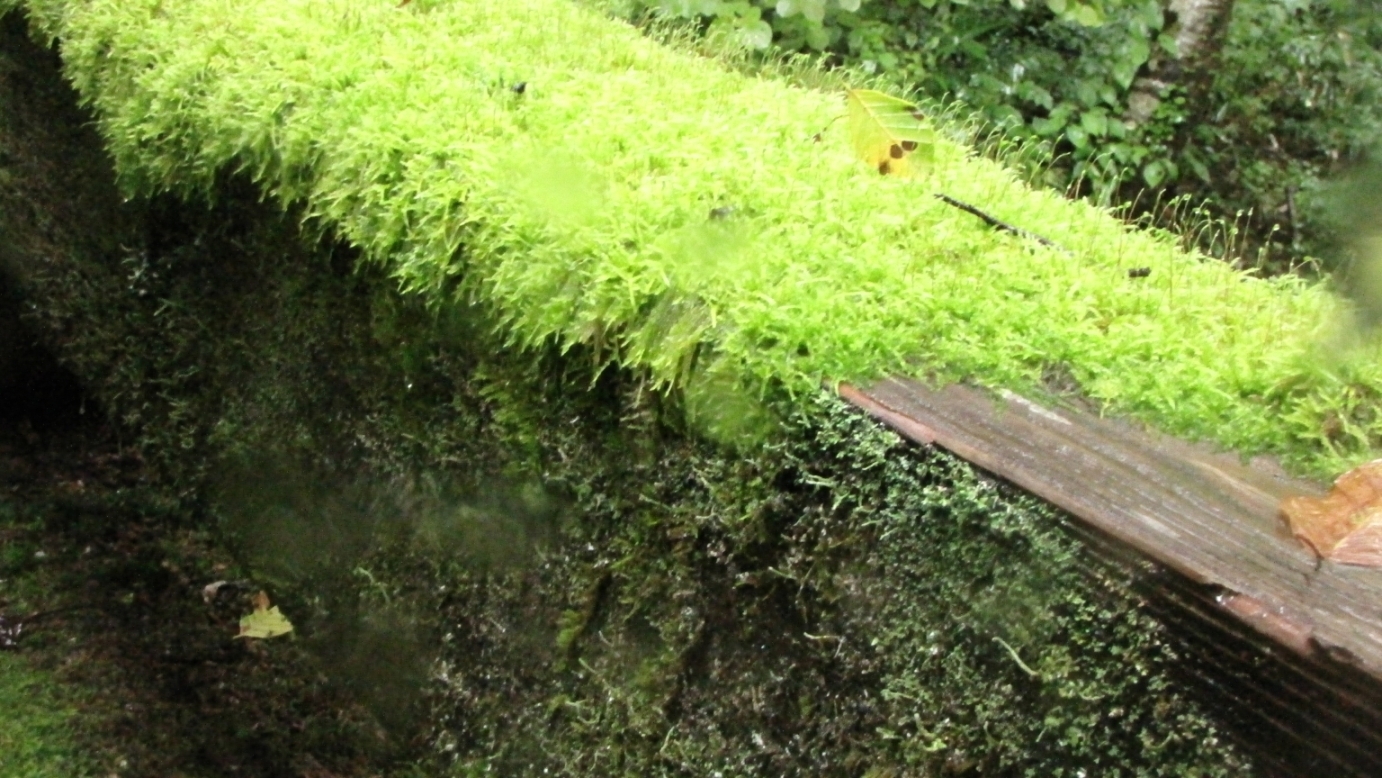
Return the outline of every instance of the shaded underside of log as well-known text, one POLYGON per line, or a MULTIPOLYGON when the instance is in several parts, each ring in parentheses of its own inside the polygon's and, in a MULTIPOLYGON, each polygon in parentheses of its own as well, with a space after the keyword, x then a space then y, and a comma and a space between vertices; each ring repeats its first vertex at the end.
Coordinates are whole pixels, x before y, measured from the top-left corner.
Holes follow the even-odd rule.
POLYGON ((1183 647, 1186 678, 1219 708, 1233 733, 1272 774, 1381 775, 1382 763, 1382 571, 1321 562, 1292 539, 1277 515, 1279 502, 1285 495, 1319 493, 1316 484, 1294 480, 1260 462, 1245 466, 1238 459, 1070 407, 958 385, 938 389, 910 379, 891 378, 863 389, 843 385, 840 395, 914 441, 945 448, 1070 512, 1084 522, 1082 533, 1095 550, 1144 569, 1141 584, 1146 601, 1183 647))

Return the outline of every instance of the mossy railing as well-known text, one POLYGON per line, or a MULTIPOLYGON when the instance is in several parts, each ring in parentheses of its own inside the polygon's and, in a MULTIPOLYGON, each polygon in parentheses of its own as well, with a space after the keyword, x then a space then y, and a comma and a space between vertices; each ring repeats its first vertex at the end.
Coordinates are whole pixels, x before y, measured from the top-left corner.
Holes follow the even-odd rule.
POLYGON ((824 381, 855 380, 896 372, 972 378, 986 384, 1023 388, 1055 369, 1113 411, 1130 413, 1177 435, 1205 438, 1244 452, 1278 454, 1299 469, 1323 475, 1372 454, 1382 436, 1374 401, 1382 392, 1382 369, 1375 342, 1322 362, 1317 353, 1344 307, 1323 288, 1292 278, 1265 280, 1179 250, 1171 237, 1129 230, 1105 212, 1018 184, 1011 173, 953 143, 941 141, 930 173, 910 181, 879 177, 850 154, 839 96, 748 76, 645 39, 637 31, 566 0, 364 2, 91 0, 6 0, 0 8, 23 7, 41 32, 59 40, 68 76, 93 107, 127 191, 211 190, 219 172, 242 170, 278 203, 303 205, 317 227, 335 231, 438 306, 459 296, 484 303, 512 342, 592 345, 598 360, 646 372, 659 386, 687 388, 689 399, 733 385, 753 392, 778 383, 796 392, 824 381), (1052 239, 1066 252, 996 232, 931 196, 943 192, 1052 239))

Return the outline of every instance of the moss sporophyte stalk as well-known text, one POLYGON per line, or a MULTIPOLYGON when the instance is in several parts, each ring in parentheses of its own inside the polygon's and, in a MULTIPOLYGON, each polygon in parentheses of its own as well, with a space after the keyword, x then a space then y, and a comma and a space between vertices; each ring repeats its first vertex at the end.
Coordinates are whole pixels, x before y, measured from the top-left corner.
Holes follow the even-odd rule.
POLYGON ((1281 453, 1295 466, 1320 474, 1371 455, 1382 423, 1366 405, 1346 400, 1382 387, 1376 339, 1323 366, 1315 356, 1322 337, 1343 306, 1323 287, 1293 279, 1266 280, 1179 250, 1169 236, 1129 230, 1096 207, 1025 187, 1006 169, 938 136, 927 174, 906 180, 879 176, 857 160, 842 122, 811 138, 845 111, 841 95, 755 78, 649 40, 588 8, 559 0, 412 3, 188 2, 177 4, 14 0, 40 31, 61 41, 67 75, 94 108, 127 191, 210 191, 220 171, 242 170, 282 204, 302 204, 311 222, 342 235, 408 289, 442 304, 455 297, 483 301, 515 344, 590 344, 602 360, 647 372, 660 387, 684 386, 703 370, 725 375, 751 395, 774 382, 800 393, 828 381, 920 371, 1020 389, 1056 365, 1111 411, 1131 413, 1176 434, 1207 438, 1241 451, 1281 453), (990 230, 931 196, 941 192, 1070 249, 1068 254, 990 230), (715 230, 710 212, 727 203, 736 210, 732 230, 715 230), (1342 412, 1351 434, 1332 434, 1324 419, 1342 412))

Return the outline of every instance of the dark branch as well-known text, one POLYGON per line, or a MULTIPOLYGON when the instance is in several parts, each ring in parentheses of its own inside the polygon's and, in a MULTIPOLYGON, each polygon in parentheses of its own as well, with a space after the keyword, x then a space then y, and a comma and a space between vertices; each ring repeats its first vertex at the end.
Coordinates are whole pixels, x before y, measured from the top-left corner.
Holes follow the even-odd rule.
POLYGON ((1061 251, 1068 251, 1051 240, 1024 229, 1015 226, 1002 221, 974 206, 941 193, 934 195, 947 204, 966 212, 977 217, 993 228, 1022 237, 1061 251))

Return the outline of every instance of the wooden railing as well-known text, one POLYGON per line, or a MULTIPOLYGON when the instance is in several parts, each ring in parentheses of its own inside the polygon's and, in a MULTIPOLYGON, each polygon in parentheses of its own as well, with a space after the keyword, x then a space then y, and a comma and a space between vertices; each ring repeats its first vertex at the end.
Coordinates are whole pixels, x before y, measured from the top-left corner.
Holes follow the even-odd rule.
POLYGON ((995 394, 963 384, 937 389, 912 379, 891 378, 865 388, 842 385, 840 395, 917 443, 942 447, 1069 512, 1085 525, 1079 531, 1106 556, 1133 557, 1148 604, 1185 649, 1185 673, 1225 711, 1239 739, 1276 775, 1382 776, 1382 570, 1346 566, 1319 559, 1291 536, 1278 514, 1279 501, 1293 494, 1320 494, 1319 485, 1296 480, 1260 461, 1247 466, 1237 458, 1099 416, 1073 401, 1037 403, 1010 393, 995 394))

